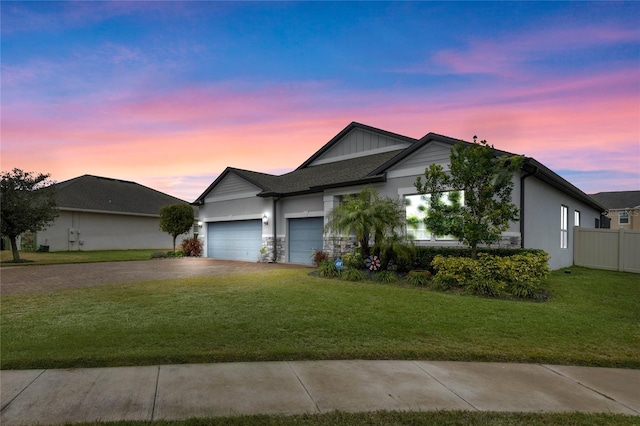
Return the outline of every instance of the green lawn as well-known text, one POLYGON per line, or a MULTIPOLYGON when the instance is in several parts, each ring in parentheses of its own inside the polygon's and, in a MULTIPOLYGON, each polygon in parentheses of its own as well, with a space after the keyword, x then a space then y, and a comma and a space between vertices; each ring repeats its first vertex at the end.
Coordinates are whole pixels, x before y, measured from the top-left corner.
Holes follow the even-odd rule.
POLYGON ((112 366, 200 362, 321 359, 409 359, 532 362, 635 368, 640 368, 640 275, 572 267, 572 274, 555 271, 545 285, 551 293, 551 300, 543 303, 486 299, 471 296, 439 293, 405 286, 346 282, 309 276, 306 270, 277 270, 261 273, 104 286, 42 294, 8 295, 2 297, 0 324, 2 329, 1 368, 7 369, 112 366))
POLYGON ((206 426, 210 425, 223 426, 296 426, 302 425, 309 426, 354 426, 423 425, 466 425, 473 426, 477 425, 514 426, 518 425, 541 426, 597 426, 608 425, 631 426, 638 425, 638 417, 616 414, 598 413, 594 414, 580 413, 508 413, 456 411, 412 412, 379 411, 368 413, 355 413, 335 412, 323 414, 310 414, 289 416, 269 415, 237 416, 233 417, 194 419, 175 421, 130 421, 87 423, 79 424, 78 426, 100 425, 119 426, 206 426))
POLYGON ((3 266, 37 265, 52 264, 81 263, 117 261, 140 260, 149 260, 153 252, 165 252, 169 249, 146 249, 144 250, 113 250, 91 251, 72 251, 46 252, 20 252, 20 259, 27 262, 21 263, 12 263, 13 258, 11 250, 0 251, 0 257, 3 266))

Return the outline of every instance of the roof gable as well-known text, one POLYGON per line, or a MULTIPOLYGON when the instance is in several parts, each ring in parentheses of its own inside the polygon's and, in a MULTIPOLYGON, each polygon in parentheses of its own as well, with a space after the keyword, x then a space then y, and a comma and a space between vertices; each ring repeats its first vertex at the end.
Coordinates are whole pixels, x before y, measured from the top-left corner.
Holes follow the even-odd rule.
POLYGON ((418 140, 358 123, 352 122, 301 165, 298 169, 318 165, 388 152, 407 148, 418 140))
POLYGON ((59 208, 65 210, 74 210, 117 213, 124 214, 159 216, 160 208, 171 204, 186 203, 185 201, 169 195, 133 182, 90 175, 84 175, 70 180, 55 184, 56 194, 56 201, 59 208))

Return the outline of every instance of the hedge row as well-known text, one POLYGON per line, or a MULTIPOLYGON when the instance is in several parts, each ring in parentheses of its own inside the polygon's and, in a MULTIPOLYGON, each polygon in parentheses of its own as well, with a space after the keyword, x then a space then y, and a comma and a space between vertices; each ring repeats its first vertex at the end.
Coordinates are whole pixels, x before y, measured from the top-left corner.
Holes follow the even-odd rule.
MULTIPOLYGON (((411 262, 407 262, 397 261, 397 271, 407 272, 413 270, 427 270, 435 275, 436 271, 432 264, 436 256, 440 256, 450 258, 471 258, 471 249, 467 248, 447 247, 416 247, 416 252, 411 262)), ((527 254, 546 255, 545 251, 538 249, 506 248, 480 248, 477 253, 499 257, 509 257, 527 254)))

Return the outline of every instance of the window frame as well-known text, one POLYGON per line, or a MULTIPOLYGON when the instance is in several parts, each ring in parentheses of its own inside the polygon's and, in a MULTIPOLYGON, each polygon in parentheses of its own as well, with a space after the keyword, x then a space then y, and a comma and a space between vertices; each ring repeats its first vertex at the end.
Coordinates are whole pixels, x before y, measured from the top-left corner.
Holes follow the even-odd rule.
POLYGON ((618 214, 618 224, 621 225, 629 225, 630 223, 630 216, 629 212, 625 210, 621 210, 618 214), (625 222, 621 221, 623 220, 623 215, 626 220, 625 222))
POLYGON ((568 249, 569 245, 568 236, 568 214, 569 208, 565 205, 561 205, 560 230, 560 249, 568 249))
MULTIPOLYGON (((455 242, 459 240, 455 237, 450 235, 440 236, 436 235, 425 227, 417 231, 422 233, 428 238, 417 238, 417 235, 412 239, 417 242, 455 242)), ((401 195, 406 202, 409 197, 418 197, 422 198, 421 202, 424 202, 427 210, 430 202, 431 194, 410 193, 406 193, 401 195)), ((453 190, 443 192, 442 196, 448 204, 448 193, 456 191, 460 193, 461 203, 464 205, 465 200, 464 195, 464 191, 451 189, 453 190)), ((408 219, 406 206, 405 209, 405 231, 406 235, 411 235, 411 233, 416 231, 410 232, 408 224, 406 221, 408 219)), ((422 214, 426 217, 426 211, 422 214)), ((419 217, 417 218, 420 220, 423 218, 419 217)))
POLYGON ((581 219, 581 212, 578 210, 574 210, 574 226, 576 227, 580 227, 581 219))

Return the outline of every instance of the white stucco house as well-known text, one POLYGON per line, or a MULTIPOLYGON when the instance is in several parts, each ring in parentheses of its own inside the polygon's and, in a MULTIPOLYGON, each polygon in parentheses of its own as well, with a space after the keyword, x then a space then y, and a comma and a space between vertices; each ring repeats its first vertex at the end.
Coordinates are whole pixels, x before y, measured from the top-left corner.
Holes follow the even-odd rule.
POLYGON ((133 182, 90 175, 84 175, 79 177, 55 184, 59 215, 53 223, 44 230, 36 234, 35 247, 48 246, 50 251, 62 251, 126 249, 171 249, 173 237, 159 229, 159 213, 162 206, 188 202, 133 182))
MULTIPOLYGON (((205 257, 257 261, 262 250, 270 261, 310 264, 313 250, 322 250, 332 255, 348 251, 353 243, 348 237, 323 234, 323 229, 328 212, 340 202, 342 196, 358 192, 366 186, 373 186, 382 195, 413 200, 417 193, 413 183, 431 163, 437 163, 448 169, 450 148, 460 140, 430 133, 418 140, 354 122, 347 126, 292 172, 278 176, 229 167, 193 202, 199 209, 205 257)), ((550 268, 556 269, 573 265, 573 226, 596 227, 604 208, 575 186, 532 158, 527 157, 521 169, 514 174, 513 202, 520 207, 520 221, 511 224, 510 229, 503 234, 502 246, 544 249, 550 254, 550 268)), ((462 244, 455 239, 440 239, 423 230, 415 234, 416 245, 455 246, 462 244)))

